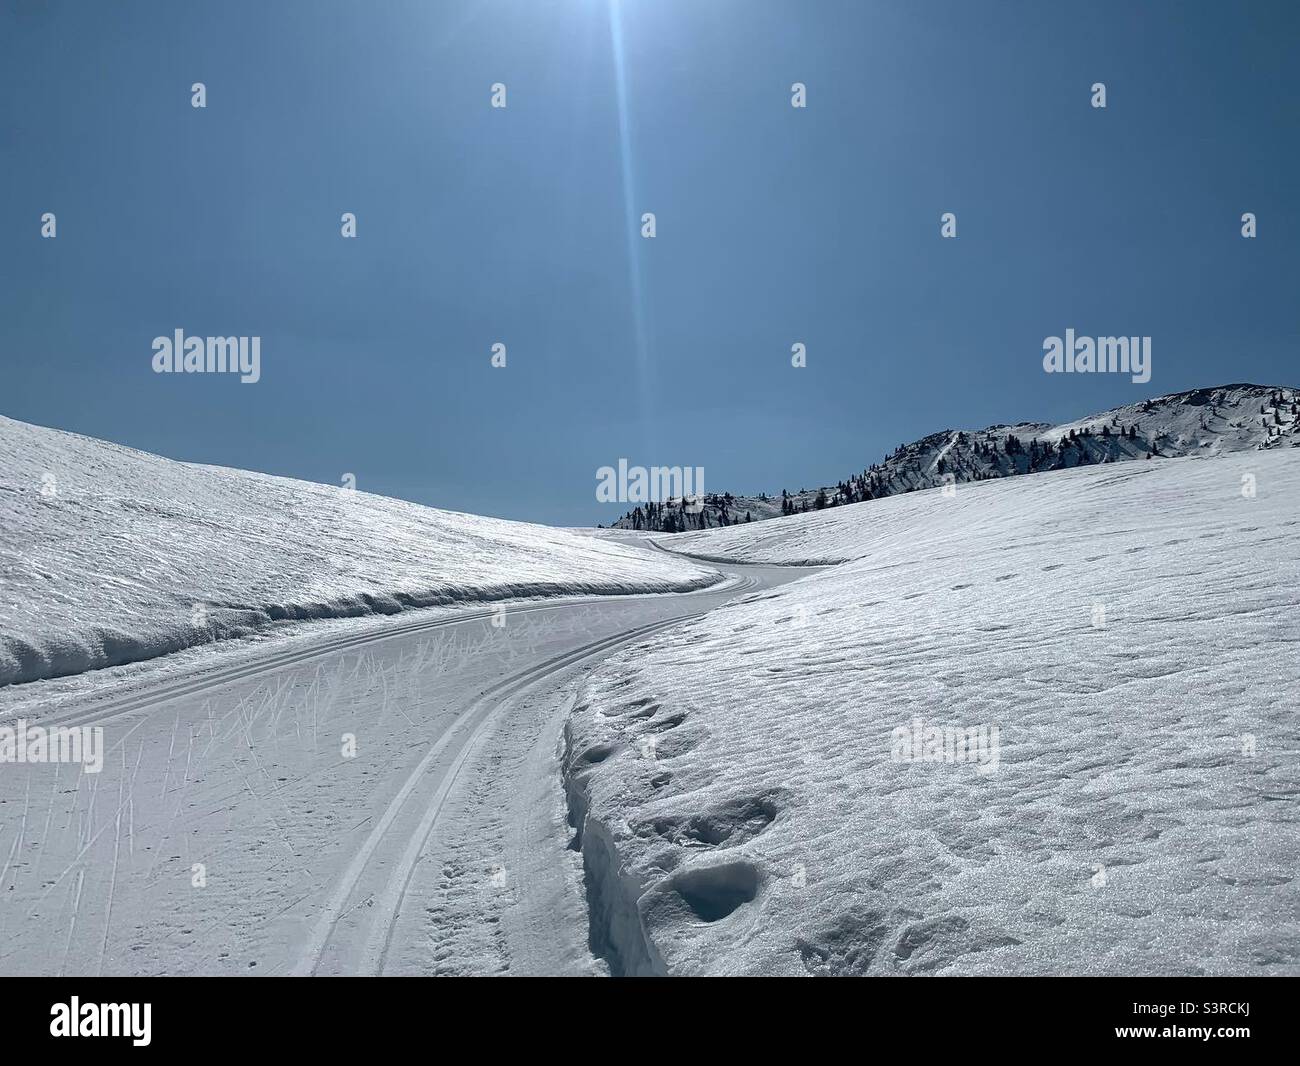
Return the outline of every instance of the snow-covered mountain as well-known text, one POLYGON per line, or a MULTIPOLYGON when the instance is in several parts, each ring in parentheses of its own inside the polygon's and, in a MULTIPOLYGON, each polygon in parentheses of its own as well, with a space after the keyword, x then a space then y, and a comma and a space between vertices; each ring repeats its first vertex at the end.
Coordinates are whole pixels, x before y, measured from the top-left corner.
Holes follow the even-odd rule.
POLYGON ((712 584, 719 575, 681 560, 548 527, 445 511, 357 491, 226 468, 182 463, 98 440, 0 417, 0 685, 53 677, 145 659, 190 646, 262 630, 279 621, 397 612, 403 608, 543 595, 678 591, 712 584))
POLYGON ((684 510, 680 504, 643 504, 614 522, 614 528, 673 532, 720 527, 885 497, 951 482, 959 483, 1136 459, 1218 454, 1300 445, 1300 390, 1289 387, 1234 384, 1183 392, 1123 406, 1065 424, 1027 423, 991 426, 981 430, 944 430, 900 447, 880 462, 833 485, 749 496, 710 493, 701 508, 684 510))
MULTIPOLYGON (((603 663, 589 678, 569 722, 565 772, 591 891, 596 937, 615 972, 698 974, 1300 974, 1300 839, 1293 816, 1300 787, 1294 705, 1300 674, 1300 452, 1274 447, 1215 458, 1089 466, 1040 477, 991 480, 719 530, 655 538, 663 546, 712 558, 784 563, 838 559, 851 561, 718 609, 603 663)), ((1211 390, 1198 405, 1182 398, 1118 420, 1162 414, 1167 447, 1207 452, 1257 437, 1258 408, 1216 400, 1211 390)), ((1087 421, 1050 430, 1054 439, 1092 427, 1087 421)))

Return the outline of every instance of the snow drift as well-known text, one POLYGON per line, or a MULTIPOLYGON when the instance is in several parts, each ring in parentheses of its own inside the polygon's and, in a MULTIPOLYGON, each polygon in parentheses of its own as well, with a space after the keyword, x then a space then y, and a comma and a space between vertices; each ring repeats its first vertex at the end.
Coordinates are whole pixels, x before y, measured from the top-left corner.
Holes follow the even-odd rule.
POLYGON ((392 613, 404 608, 543 595, 681 591, 710 585, 719 575, 689 562, 551 528, 432 509, 367 493, 220 467, 186 464, 86 437, 0 418, 0 685, 60 676, 149 658, 205 642, 250 633, 284 620, 392 613))
POLYGON ((773 561, 854 560, 715 611, 610 660, 588 679, 568 727, 564 771, 592 897, 593 943, 617 973, 776 974, 935 973, 1300 974, 1300 839, 1294 710, 1300 670, 1300 453, 1290 449, 1219 457, 1125 463, 939 489, 660 542, 717 557, 773 561))

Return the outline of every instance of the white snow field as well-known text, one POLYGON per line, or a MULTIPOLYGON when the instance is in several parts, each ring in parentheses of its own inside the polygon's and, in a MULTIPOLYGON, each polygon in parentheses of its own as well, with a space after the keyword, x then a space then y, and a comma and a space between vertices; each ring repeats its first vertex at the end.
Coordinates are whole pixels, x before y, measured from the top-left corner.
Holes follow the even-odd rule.
POLYGON ((1221 456, 1138 461, 936 489, 713 532, 655 538, 666 547, 704 557, 783 563, 850 559, 841 566, 732 602, 606 661, 588 677, 566 728, 565 779, 586 871, 595 947, 616 974, 1300 974, 1300 747, 1295 720, 1300 681, 1300 453, 1291 448, 1221 456))
POLYGON ((82 436, 0 417, 0 686, 144 660, 190 646, 265 630, 279 621, 395 613, 404 608, 560 594, 615 594, 680 591, 709 586, 721 575, 683 560, 546 527, 439 510, 362 492, 238 470, 182 463, 82 436))

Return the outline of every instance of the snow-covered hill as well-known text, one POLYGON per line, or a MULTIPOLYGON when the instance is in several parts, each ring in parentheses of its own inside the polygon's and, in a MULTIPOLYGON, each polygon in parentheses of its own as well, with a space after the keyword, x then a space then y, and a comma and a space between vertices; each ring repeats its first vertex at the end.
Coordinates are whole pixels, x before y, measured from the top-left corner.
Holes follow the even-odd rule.
POLYGON ((712 493, 698 511, 684 511, 680 505, 642 505, 613 523, 618 528, 673 532, 715 528, 885 497, 929 487, 1158 456, 1214 455, 1300 445, 1300 390, 1284 387, 1235 384, 1184 392, 1123 406, 1066 424, 1028 423, 992 426, 982 430, 944 430, 899 447, 884 460, 834 485, 754 496, 712 493))
POLYGON ((538 595, 655 592, 703 587, 719 575, 683 560, 541 526, 437 510, 361 492, 219 467, 185 464, 82 436, 0 418, 0 686, 144 659, 194 645, 263 629, 277 621, 396 612, 403 608, 538 595))
MULTIPOLYGON (((596 942, 618 972, 790 974, 913 973, 1300 974, 1300 841, 1295 716, 1300 667, 1300 452, 1290 449, 1093 467, 935 490, 660 542, 709 556, 772 561, 855 560, 717 610, 607 662, 589 678, 568 727, 566 779, 590 884, 596 942)), ((1202 405, 1178 402, 1185 449, 1205 424, 1246 419, 1210 397, 1202 405)), ((1215 431, 1225 452, 1233 435, 1215 431)))

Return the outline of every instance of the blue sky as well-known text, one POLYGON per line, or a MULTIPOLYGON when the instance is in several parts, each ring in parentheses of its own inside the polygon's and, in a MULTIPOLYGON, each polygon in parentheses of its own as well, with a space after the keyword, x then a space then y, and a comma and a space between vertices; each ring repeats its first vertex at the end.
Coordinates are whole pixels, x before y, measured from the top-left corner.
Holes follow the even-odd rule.
POLYGON ((801 2, 667 0, 482 2, 70 3, 4 0, 0 5, 0 413, 182 458, 339 483, 443 507, 562 524, 609 522, 624 508, 595 503, 596 468, 618 463, 704 466, 709 490, 777 490, 838 480, 904 441, 950 426, 1071 418, 1150 395, 1239 380, 1296 385, 1300 335, 1300 63, 1300 6, 1293 3, 801 2), (1151 335, 1155 373, 1146 386, 1115 375, 1044 375, 1041 342, 1070 326, 1082 334, 1151 335), (262 381, 151 372, 152 338, 174 331, 262 337, 262 381), (942 212, 957 213, 958 239, 939 238, 942 212), (57 213, 58 238, 40 239, 40 216, 57 213), (342 212, 357 214, 359 238, 340 237, 342 212), (507 84, 507 109, 488 106, 492 83, 507 84), (657 237, 639 237, 641 212, 657 214, 657 237), (794 81, 808 85, 808 108, 789 106, 794 81), (1258 215, 1258 238, 1239 236, 1244 211, 1258 215), (1090 85, 1107 84, 1107 109, 1090 107, 1090 85), (493 343, 507 344, 507 369, 489 366, 493 343), (206 83, 208 107, 190 107, 193 82, 206 83), (807 344, 808 367, 790 367, 794 342, 807 344))

